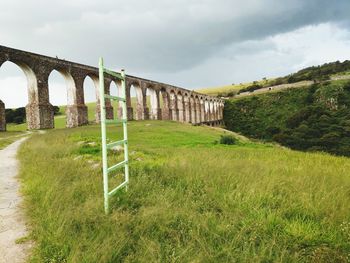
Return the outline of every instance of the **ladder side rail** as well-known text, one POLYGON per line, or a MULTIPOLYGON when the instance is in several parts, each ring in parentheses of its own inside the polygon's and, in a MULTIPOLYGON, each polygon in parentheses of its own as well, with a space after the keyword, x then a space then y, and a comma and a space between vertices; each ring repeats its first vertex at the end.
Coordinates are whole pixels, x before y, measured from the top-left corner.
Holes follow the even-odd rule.
MULTIPOLYGON (((124 153, 125 167, 124 167, 126 186, 126 190, 128 190, 129 178, 129 167, 128 148, 128 142, 127 125, 127 121, 123 122, 123 128, 124 142, 125 140, 124 147, 124 153)), ((123 117, 124 120, 127 120, 127 109, 126 86, 126 78, 125 71, 124 68, 121 72, 122 78, 123 78, 122 83, 122 95, 121 97, 125 99, 122 103, 122 107, 123 117)))
POLYGON ((105 213, 108 214, 109 212, 109 203, 108 176, 108 166, 107 159, 106 126, 106 116, 105 101, 104 72, 104 67, 103 58, 100 58, 99 63, 99 86, 100 108, 100 114, 101 126, 102 148, 102 156, 103 178, 104 199, 104 203, 105 213))

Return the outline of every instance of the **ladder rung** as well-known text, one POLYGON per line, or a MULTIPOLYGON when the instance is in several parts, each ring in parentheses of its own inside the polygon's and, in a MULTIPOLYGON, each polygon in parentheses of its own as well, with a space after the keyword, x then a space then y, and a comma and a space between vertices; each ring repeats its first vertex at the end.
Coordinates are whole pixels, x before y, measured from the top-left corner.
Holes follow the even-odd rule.
POLYGON ((107 124, 116 124, 125 123, 128 121, 124 119, 114 120, 116 119, 111 120, 113 119, 106 119, 105 122, 107 124))
POLYGON ((110 196, 111 196, 115 194, 119 189, 127 185, 128 183, 129 182, 125 181, 107 194, 110 196))
POLYGON ((126 166, 124 165, 128 163, 128 162, 124 160, 124 161, 121 162, 108 168, 107 171, 109 173, 121 167, 126 166))
POLYGON ((120 97, 116 96, 113 96, 106 94, 103 96, 107 99, 116 100, 117 101, 121 101, 125 102, 126 101, 125 98, 120 97))
POLYGON ((127 143, 127 140, 121 140, 119 141, 118 141, 107 144, 107 149, 109 149, 115 146, 121 145, 127 143))
POLYGON ((107 69, 105 68, 104 67, 104 72, 117 78, 120 80, 124 80, 124 79, 121 74, 107 69))

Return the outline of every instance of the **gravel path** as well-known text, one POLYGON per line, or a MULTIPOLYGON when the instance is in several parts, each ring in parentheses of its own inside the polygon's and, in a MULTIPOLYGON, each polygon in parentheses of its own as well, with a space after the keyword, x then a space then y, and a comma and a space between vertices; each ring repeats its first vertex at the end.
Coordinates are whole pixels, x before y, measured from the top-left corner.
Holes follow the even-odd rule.
POLYGON ((10 263, 25 262, 31 245, 30 241, 22 244, 16 244, 16 240, 27 236, 27 230, 24 219, 23 210, 21 207, 21 197, 18 191, 19 189, 19 183, 17 178, 18 164, 16 157, 17 150, 20 145, 26 138, 22 138, 0 151, 0 263, 10 263))

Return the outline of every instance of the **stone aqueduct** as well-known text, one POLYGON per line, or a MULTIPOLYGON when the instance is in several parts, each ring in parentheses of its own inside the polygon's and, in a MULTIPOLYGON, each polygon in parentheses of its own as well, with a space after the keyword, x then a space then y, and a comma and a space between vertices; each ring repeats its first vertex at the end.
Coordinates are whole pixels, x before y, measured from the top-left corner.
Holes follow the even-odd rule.
MULTIPOLYGON (((98 123, 100 117, 98 89, 99 84, 98 77, 98 68, 80 64, 68 61, 10 48, 4 46, 0 46, 0 67, 4 62, 9 61, 17 65, 22 69, 26 76, 28 84, 28 103, 26 107, 26 114, 28 129, 45 129, 54 128, 54 116, 53 107, 50 103, 49 98, 49 94, 48 81, 50 73, 54 70, 58 71, 64 76, 67 87, 67 105, 66 109, 67 127, 74 127, 84 125, 88 123, 88 114, 84 99, 84 82, 85 78, 89 77, 93 80, 96 92, 96 100, 97 104, 95 116, 98 123)), ((134 114, 136 120, 172 120, 197 124, 201 124, 216 125, 222 123, 223 113, 224 101, 218 98, 202 94, 182 88, 149 80, 127 75, 126 84, 128 119, 132 121, 134 114), (136 94, 136 109, 132 109, 130 91, 133 86, 136 94), (150 97, 150 109, 147 105, 147 90, 150 97), (162 97, 162 103, 159 102, 162 97)), ((112 76, 107 75, 105 81, 106 93, 110 95, 110 86, 113 81, 120 90, 120 81, 112 76)), ((4 105, 0 100, 0 130, 5 130, 4 109, 4 105)), ((107 118, 113 118, 114 111, 110 101, 106 100, 106 106, 107 118)))

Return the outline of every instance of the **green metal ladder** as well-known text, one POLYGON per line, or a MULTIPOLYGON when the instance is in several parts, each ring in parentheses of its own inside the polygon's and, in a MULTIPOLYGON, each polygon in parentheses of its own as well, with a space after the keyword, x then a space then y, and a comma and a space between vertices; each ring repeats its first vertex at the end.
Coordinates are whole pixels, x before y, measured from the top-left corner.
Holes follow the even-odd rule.
POLYGON ((118 192, 117 191, 124 187, 127 189, 129 182, 129 170, 128 147, 127 124, 127 113, 126 96, 125 71, 123 70, 119 73, 106 69, 104 66, 103 58, 100 58, 99 63, 99 82, 100 112, 101 116, 100 118, 101 128, 102 150, 103 183, 104 193, 104 203, 105 213, 108 214, 109 212, 109 198, 118 192), (104 78, 105 73, 114 77, 120 80, 122 85, 121 92, 122 93, 120 97, 116 96, 112 96, 105 93, 104 78), (106 114, 105 99, 114 100, 122 103, 122 119, 115 119, 111 120, 106 118, 106 114), (106 126, 108 124, 119 124, 122 123, 123 127, 123 140, 117 141, 111 143, 107 143, 106 126), (119 145, 124 145, 124 160, 121 162, 108 167, 107 155, 108 151, 107 150, 119 145), (114 171, 124 167, 124 182, 109 192, 109 174, 114 171))

